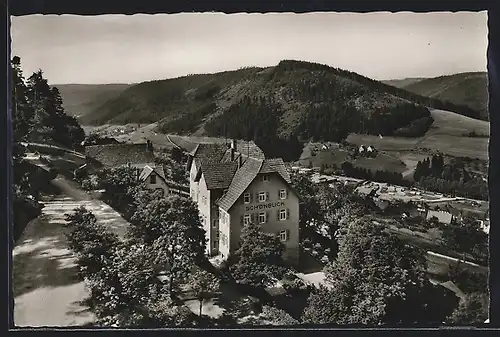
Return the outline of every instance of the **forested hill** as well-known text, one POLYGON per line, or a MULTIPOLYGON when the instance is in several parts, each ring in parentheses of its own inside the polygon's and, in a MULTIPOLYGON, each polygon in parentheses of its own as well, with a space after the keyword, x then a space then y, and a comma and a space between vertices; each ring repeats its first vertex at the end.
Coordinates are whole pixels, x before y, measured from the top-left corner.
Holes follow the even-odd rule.
POLYGON ((128 84, 55 84, 51 87, 57 87, 63 100, 63 106, 67 114, 77 117, 80 117, 93 111, 109 100, 116 98, 126 89, 132 85, 128 84))
POLYGON ((263 68, 254 67, 212 74, 190 75, 178 78, 147 82, 131 86, 115 99, 110 100, 80 119, 83 124, 100 124, 111 123, 118 124, 159 122, 161 130, 165 132, 186 134, 190 133, 256 139, 263 143, 273 142, 278 145, 278 140, 317 139, 339 141, 352 132, 388 135, 419 136, 426 132, 432 121, 429 111, 422 105, 456 112, 467 116, 478 117, 480 113, 468 107, 460 106, 415 94, 351 72, 319 64, 299 61, 286 60, 273 67, 263 68))
POLYGON ((403 88, 411 92, 445 101, 454 102, 452 103, 467 106, 479 112, 481 119, 488 119, 488 91, 487 86, 488 80, 486 72, 470 72, 425 79, 407 84, 403 88))

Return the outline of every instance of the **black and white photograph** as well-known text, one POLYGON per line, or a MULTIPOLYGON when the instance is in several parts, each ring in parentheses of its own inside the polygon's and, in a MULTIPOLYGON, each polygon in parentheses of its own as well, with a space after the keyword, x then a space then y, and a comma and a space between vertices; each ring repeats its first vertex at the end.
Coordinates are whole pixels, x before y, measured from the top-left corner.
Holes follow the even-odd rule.
POLYGON ((169 14, 41 15, 11 16, 10 87, 11 91, 13 187, 12 270, 13 321, 16 328, 196 328, 207 329, 471 326, 489 324, 489 289, 488 284, 490 208, 488 183, 490 126, 487 62, 488 12, 381 12, 237 13, 206 12, 169 14))

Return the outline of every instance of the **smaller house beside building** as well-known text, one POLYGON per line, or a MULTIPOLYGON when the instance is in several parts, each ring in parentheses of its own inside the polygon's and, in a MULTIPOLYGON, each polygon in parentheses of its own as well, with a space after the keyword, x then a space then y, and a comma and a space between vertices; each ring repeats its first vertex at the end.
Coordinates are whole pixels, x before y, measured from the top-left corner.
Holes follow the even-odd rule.
POLYGON ((174 182, 166 178, 163 167, 160 165, 153 167, 149 166, 145 166, 143 170, 139 173, 139 179, 144 182, 147 188, 152 190, 161 191, 164 197, 173 194, 189 196, 189 191, 188 187, 174 182))

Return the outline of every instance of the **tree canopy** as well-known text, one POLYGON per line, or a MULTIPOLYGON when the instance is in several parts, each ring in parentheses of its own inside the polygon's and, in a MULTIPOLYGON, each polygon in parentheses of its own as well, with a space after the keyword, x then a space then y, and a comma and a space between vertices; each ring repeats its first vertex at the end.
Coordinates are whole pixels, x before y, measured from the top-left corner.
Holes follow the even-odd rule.
POLYGON ((325 268, 327 286, 312 293, 302 318, 306 323, 361 324, 369 324, 374 325, 385 324, 389 325, 442 322, 447 313, 439 314, 433 308, 437 307, 451 311, 452 305, 446 308, 439 302, 446 295, 438 296, 440 291, 427 281, 425 273, 426 262, 421 250, 406 245, 396 237, 386 232, 383 227, 364 220, 352 222, 339 238, 339 253, 337 259, 325 268))

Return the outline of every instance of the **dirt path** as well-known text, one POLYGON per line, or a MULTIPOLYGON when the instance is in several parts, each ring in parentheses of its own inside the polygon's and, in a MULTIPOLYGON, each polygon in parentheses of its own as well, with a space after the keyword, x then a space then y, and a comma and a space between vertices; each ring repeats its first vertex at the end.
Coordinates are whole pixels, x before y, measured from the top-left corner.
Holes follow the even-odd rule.
POLYGON ((70 212, 76 207, 84 206, 95 214, 98 220, 109 225, 111 230, 122 236, 128 223, 117 213, 107 205, 100 201, 94 200, 87 194, 62 177, 58 177, 54 182, 65 194, 55 197, 51 201, 44 202, 44 207, 41 216, 29 223, 13 250, 13 270, 14 322, 17 327, 66 326, 79 326, 93 322, 94 316, 88 309, 83 302, 89 294, 85 285, 77 276, 78 268, 75 262, 74 254, 69 250, 64 233, 64 214, 70 212))

